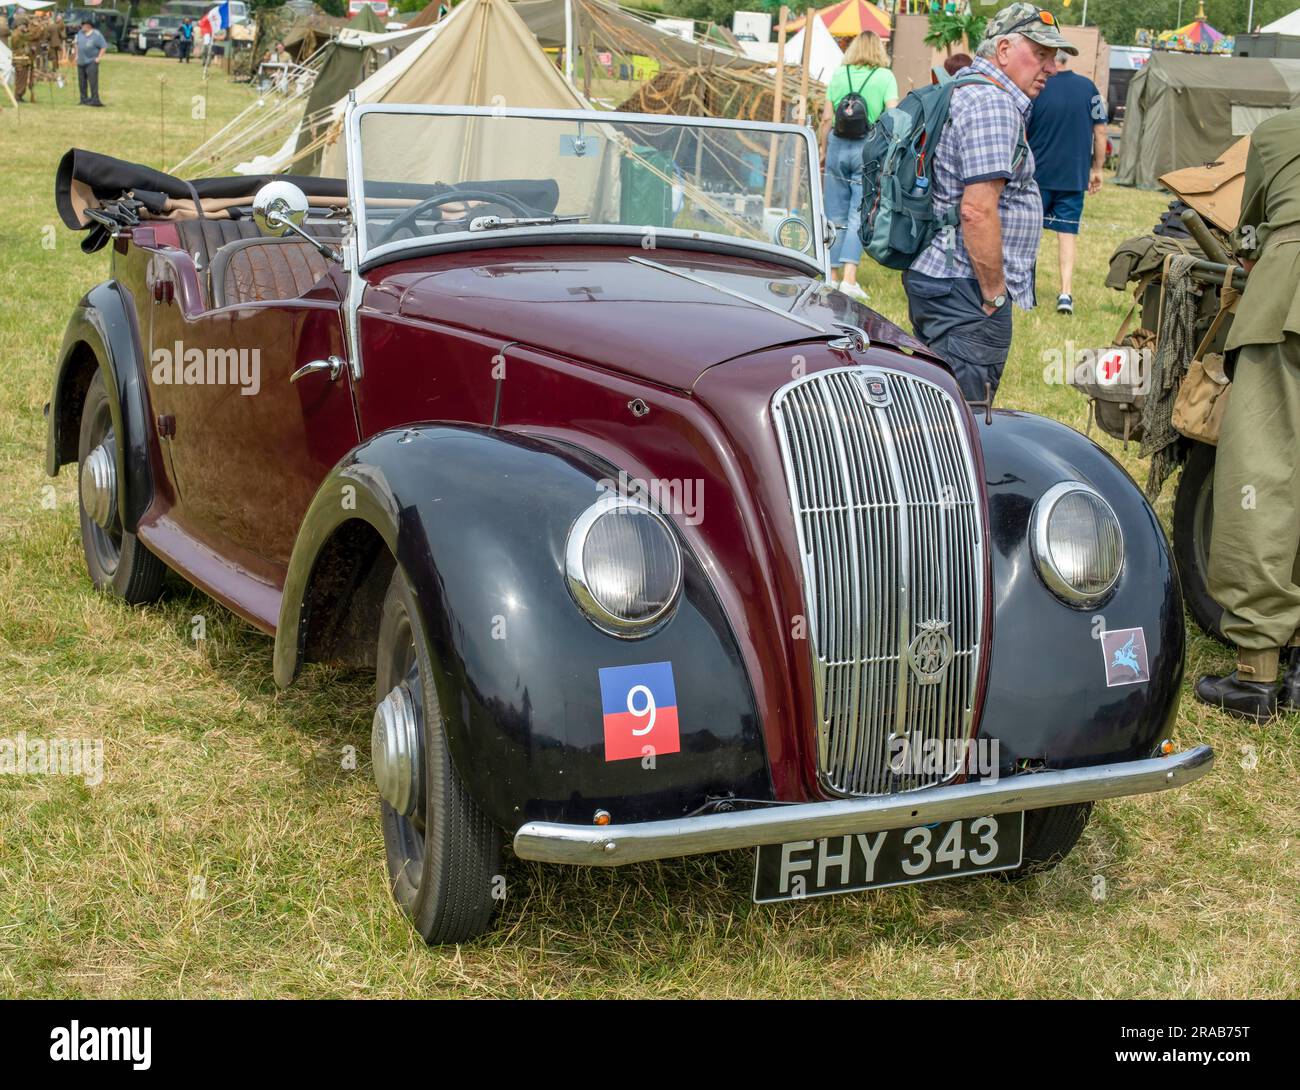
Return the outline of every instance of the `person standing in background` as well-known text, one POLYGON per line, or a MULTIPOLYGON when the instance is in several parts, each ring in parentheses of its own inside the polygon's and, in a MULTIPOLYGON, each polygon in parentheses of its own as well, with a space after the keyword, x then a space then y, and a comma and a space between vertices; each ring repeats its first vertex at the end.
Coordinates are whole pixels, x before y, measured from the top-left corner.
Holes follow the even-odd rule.
POLYGON ((1100 190, 1106 146, 1106 106, 1095 84, 1088 78, 1064 68, 1069 55, 1061 51, 1057 57, 1057 73, 1050 77, 1035 101, 1026 130, 1036 165, 1035 176, 1043 202, 1043 228, 1057 234, 1060 287, 1056 312, 1073 315, 1072 277, 1085 194, 1094 195, 1100 190))
POLYGON ((823 151, 825 216, 836 226, 836 239, 831 249, 832 285, 863 302, 868 298, 857 282, 857 268, 862 252, 858 229, 862 196, 863 152, 867 130, 887 108, 897 105, 899 91, 885 50, 877 34, 866 30, 853 39, 845 53, 844 61, 829 80, 818 142, 823 151), (840 269, 843 277, 836 283, 835 270, 840 269))
POLYGON ((82 23, 81 28, 75 38, 79 88, 81 105, 100 107, 104 106, 99 97, 99 63, 107 49, 107 41, 87 18, 82 23))
POLYGON ((186 16, 178 32, 178 63, 189 63, 194 43, 194 26, 191 18, 186 16))

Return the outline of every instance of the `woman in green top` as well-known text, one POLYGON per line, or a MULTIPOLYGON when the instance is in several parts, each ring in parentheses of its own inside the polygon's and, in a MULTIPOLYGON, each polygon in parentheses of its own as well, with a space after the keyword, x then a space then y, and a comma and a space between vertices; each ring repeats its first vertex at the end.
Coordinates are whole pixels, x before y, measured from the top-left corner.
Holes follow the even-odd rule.
POLYGON ((844 97, 851 92, 861 96, 866 105, 866 121, 872 125, 886 109, 898 103, 897 85, 881 40, 874 32, 865 31, 856 36, 846 50, 842 66, 834 73, 828 86, 819 135, 823 156, 824 173, 823 184, 826 216, 837 228, 837 236, 831 251, 832 283, 845 293, 864 301, 867 295, 857 284, 857 266, 862 253, 858 230, 862 192, 864 138, 854 139, 836 135, 834 128, 836 111, 844 97), (836 285, 835 272, 842 265, 842 279, 836 285))

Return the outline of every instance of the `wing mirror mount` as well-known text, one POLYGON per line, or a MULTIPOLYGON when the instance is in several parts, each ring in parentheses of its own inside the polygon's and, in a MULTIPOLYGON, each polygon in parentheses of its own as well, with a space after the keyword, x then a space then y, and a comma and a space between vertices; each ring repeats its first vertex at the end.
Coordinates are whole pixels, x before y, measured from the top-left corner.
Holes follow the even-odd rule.
POLYGON ((289 233, 299 236, 310 244, 329 260, 336 262, 340 260, 339 255, 332 247, 308 234, 301 226, 305 219, 309 208, 308 198, 299 187, 288 181, 278 180, 266 183, 255 194, 252 207, 253 218, 261 233, 271 237, 281 237, 289 233))

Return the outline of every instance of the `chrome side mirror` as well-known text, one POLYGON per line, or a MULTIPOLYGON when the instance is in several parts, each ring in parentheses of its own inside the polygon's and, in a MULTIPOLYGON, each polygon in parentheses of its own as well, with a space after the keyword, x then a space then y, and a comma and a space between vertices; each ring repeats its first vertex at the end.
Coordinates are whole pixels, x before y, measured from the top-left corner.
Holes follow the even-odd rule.
POLYGON ((280 238, 294 227, 300 228, 306 217, 309 206, 307 198, 300 188, 290 182, 277 180, 266 183, 255 194, 253 202, 253 218, 261 233, 280 238))
POLYGON ((275 180, 265 184, 254 195, 252 210, 254 222, 263 234, 273 237, 281 237, 291 232, 305 240, 330 261, 339 262, 340 256, 333 248, 307 234, 302 227, 309 209, 309 200, 299 187, 285 180, 275 180))

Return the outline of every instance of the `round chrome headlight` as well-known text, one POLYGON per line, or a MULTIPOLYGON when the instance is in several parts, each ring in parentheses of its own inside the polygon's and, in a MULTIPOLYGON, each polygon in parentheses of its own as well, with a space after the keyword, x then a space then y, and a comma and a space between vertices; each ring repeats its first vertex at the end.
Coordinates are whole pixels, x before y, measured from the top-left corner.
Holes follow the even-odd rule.
POLYGON ((1035 506, 1031 521, 1031 544, 1038 569, 1046 585, 1068 604, 1083 607, 1095 604, 1113 588, 1122 570, 1124 557, 1123 535, 1113 510, 1095 490, 1081 482, 1068 481, 1057 484, 1044 493, 1035 506))
POLYGON ((674 532, 662 515, 637 500, 607 495, 583 512, 570 531, 566 548, 566 576, 572 595, 591 621, 605 632, 627 638, 646 635, 667 618, 679 595, 683 571, 681 551, 674 532))

